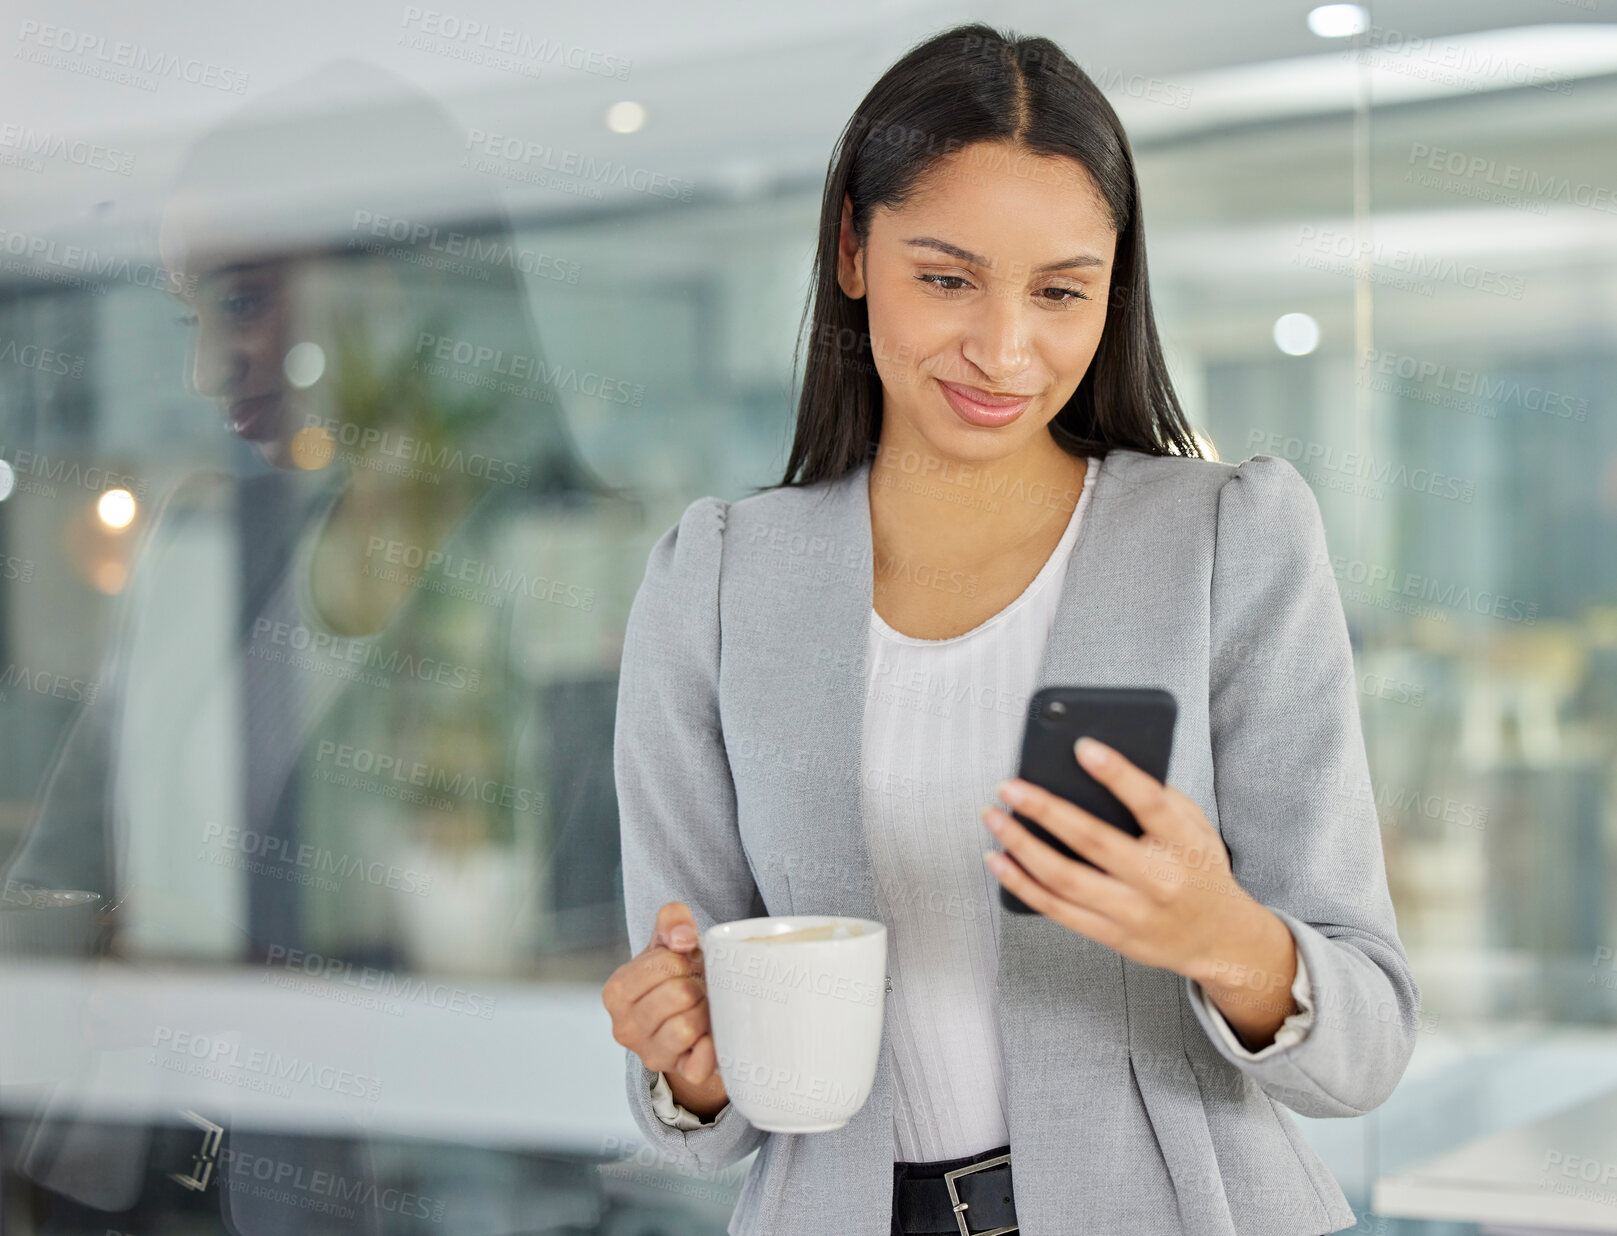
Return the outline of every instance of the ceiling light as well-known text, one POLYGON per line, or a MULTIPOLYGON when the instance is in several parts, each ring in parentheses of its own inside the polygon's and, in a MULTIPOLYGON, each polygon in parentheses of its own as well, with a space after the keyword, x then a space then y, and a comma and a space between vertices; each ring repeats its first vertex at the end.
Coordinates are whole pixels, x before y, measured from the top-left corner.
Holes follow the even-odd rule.
POLYGON ((1274 341, 1279 349, 1289 355, 1300 356, 1313 352, 1318 345, 1321 333, 1317 321, 1307 313, 1294 312, 1281 315, 1274 324, 1273 331, 1274 341))
POLYGON ((1362 5, 1348 3, 1338 3, 1318 6, 1309 12, 1307 22, 1310 31, 1319 37, 1328 38, 1348 37, 1364 32, 1369 26, 1368 13, 1362 5))
POLYGON ((644 126, 647 114, 644 106, 635 101, 620 101, 610 106, 606 113, 606 126, 614 133, 625 134, 637 132, 644 126))

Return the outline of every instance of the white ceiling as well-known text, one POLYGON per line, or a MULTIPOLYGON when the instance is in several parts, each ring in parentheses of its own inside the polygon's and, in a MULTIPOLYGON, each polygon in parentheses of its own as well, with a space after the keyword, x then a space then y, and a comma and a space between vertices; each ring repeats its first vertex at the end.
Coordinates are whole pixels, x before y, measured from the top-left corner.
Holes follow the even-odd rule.
MULTIPOLYGON (((918 0, 818 0, 812 4, 698 0, 679 6, 628 0, 590 6, 479 0, 448 12, 423 4, 283 0, 271 7, 180 0, 141 9, 107 0, 69 0, 7 21, 6 72, 0 76, 0 157, 17 134, 103 141, 132 158, 129 176, 46 158, 37 170, 0 163, 0 229, 113 249, 149 250, 173 172, 193 140, 243 106, 284 116, 307 140, 309 111, 349 113, 392 81, 417 88, 445 109, 456 134, 499 134, 689 182, 702 194, 739 194, 776 179, 811 183, 822 175, 834 136, 876 76, 909 45, 955 22, 986 19, 1002 30, 1049 34, 1101 82, 1131 83, 1111 93, 1138 148, 1205 130, 1350 107, 1360 78, 1339 44, 1317 38, 1304 25, 1309 4, 1275 0, 1213 5, 1201 0, 1159 0, 1134 6, 1066 0, 1017 0, 992 6, 918 0), (467 41, 429 34, 430 51, 404 43, 446 22, 470 23, 628 68, 623 78, 546 63, 534 76, 468 62, 467 41), (240 94, 163 76, 149 90, 94 77, 81 70, 131 53, 165 62, 211 66, 247 88, 240 94), (625 97, 649 108, 647 127, 627 137, 605 131, 604 108, 625 97), (67 67, 34 63, 18 54, 88 39, 92 50, 67 67), (312 84, 307 75, 343 59, 382 71, 329 73, 312 84), (1165 90, 1188 106, 1154 102, 1165 90)), ((1452 52, 1482 52, 1563 76, 1617 72, 1617 0, 1400 0, 1373 5, 1372 20, 1389 44, 1413 35, 1434 40, 1436 63, 1452 52)), ((311 154, 293 177, 241 179, 243 226, 254 212, 330 229, 319 217, 321 198, 352 200, 351 185, 400 170, 397 152, 329 148, 311 154)), ((479 171, 450 169, 423 157, 387 195, 393 203, 414 195, 435 219, 455 214, 454 201, 504 200, 517 215, 575 212, 591 202, 479 171)), ((1434 87, 1415 56, 1388 51, 1370 81, 1379 103, 1437 90, 1487 90, 1510 84, 1503 79, 1434 87)))

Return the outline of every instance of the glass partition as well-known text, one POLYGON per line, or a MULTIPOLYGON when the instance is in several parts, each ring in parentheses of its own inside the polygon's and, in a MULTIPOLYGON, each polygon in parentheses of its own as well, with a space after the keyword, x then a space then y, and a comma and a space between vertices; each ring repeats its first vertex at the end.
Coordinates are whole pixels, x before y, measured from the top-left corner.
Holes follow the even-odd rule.
MULTIPOLYGON (((320 14, 345 56, 286 46, 275 14, 137 20, 82 5, 15 19, 0 145, 0 1225, 4 1233, 722 1233, 750 1164, 692 1175, 640 1144, 600 986, 627 954, 611 748, 623 627, 652 543, 698 495, 736 498, 779 477, 792 431, 794 363, 826 160, 846 113, 889 61, 942 24, 833 6, 817 16, 729 15, 736 42, 708 47, 656 19, 544 12, 320 14)), ((1482 1223, 1616 1229, 1617 1023, 1617 801, 1610 772, 1617 733, 1617 353, 1617 29, 1601 1, 1488 5, 1369 6, 1357 34, 1315 35, 1299 14, 1240 4, 1177 28, 1141 14, 983 13, 1062 42, 1116 103, 1139 159, 1158 318, 1181 399, 1219 459, 1272 454, 1293 462, 1319 498, 1354 648, 1364 728, 1398 924, 1426 1000, 1407 1079, 1384 1108, 1351 1121, 1298 1121, 1342 1183, 1365 1231, 1460 1234, 1482 1223)))

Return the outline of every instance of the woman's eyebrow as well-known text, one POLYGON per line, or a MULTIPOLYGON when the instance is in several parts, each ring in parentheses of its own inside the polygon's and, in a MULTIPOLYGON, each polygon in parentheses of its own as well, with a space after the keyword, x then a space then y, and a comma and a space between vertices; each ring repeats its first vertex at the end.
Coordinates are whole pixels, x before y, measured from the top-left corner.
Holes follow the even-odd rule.
MULTIPOLYGON (((912 237, 904 241, 907 245, 934 249, 974 265, 991 267, 992 263, 987 259, 943 240, 931 237, 912 237)), ((1104 265, 1103 258, 1090 254, 1080 254, 1070 258, 1037 266, 1030 272, 1035 275, 1069 268, 1099 266, 1104 265)))

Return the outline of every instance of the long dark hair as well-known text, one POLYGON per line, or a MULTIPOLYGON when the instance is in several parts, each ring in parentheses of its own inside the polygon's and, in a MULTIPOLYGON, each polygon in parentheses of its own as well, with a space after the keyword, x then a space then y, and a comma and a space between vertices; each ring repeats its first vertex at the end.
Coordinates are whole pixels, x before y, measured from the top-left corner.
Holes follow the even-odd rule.
POLYGON ((1149 296, 1139 189, 1131 148, 1116 113, 1089 76, 1050 39, 1001 32, 984 23, 956 25, 915 46, 887 70, 867 94, 837 140, 825 184, 809 306, 809 360, 799 396, 795 436, 782 481, 765 489, 808 485, 846 475, 874 453, 881 431, 882 388, 872 355, 866 300, 847 297, 836 280, 843 197, 851 198, 852 229, 864 245, 876 206, 901 207, 936 161, 977 141, 1008 141, 1033 154, 1072 157, 1087 169, 1105 199, 1117 237, 1111 290, 1101 341, 1085 377, 1048 427, 1054 440, 1070 454, 1103 456, 1116 445, 1155 454, 1205 457, 1172 388, 1159 343, 1149 296))

